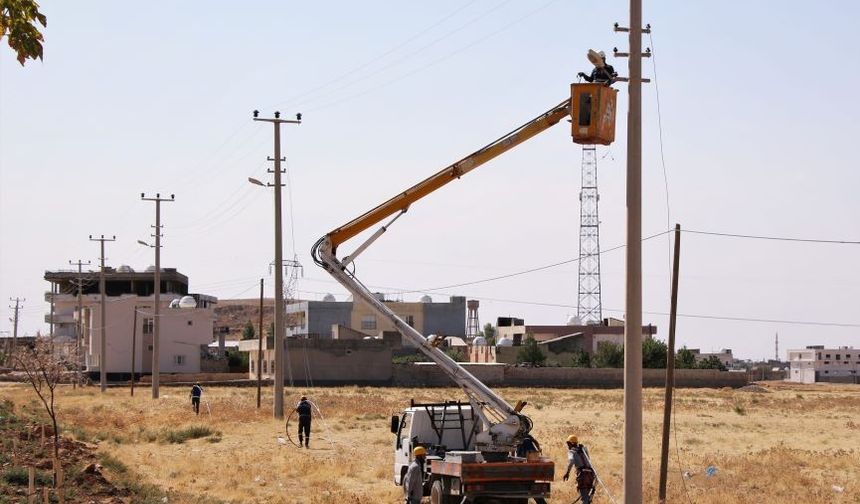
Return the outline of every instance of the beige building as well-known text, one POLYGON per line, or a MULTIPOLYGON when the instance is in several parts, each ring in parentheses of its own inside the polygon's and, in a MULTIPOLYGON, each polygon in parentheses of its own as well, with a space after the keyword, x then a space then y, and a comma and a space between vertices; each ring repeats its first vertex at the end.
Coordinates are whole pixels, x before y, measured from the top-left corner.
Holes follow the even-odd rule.
POLYGON ((853 383, 860 383, 860 350, 849 346, 843 346, 836 348, 826 348, 822 345, 808 346, 804 349, 788 350, 787 354, 790 368, 788 380, 801 383, 814 383, 820 381, 833 381, 853 383))
POLYGON ((712 357, 716 357, 727 368, 732 368, 734 364, 734 358, 731 349, 722 349, 718 352, 703 353, 698 349, 689 349, 694 356, 697 363, 704 361, 712 357))
MULTIPOLYGON (((152 344, 154 324, 154 273, 151 268, 138 273, 125 265, 117 269, 106 268, 106 371, 110 374, 131 374, 133 354, 135 373, 152 373, 152 344)), ((200 373, 201 353, 213 339, 214 307, 217 298, 200 294, 190 295, 196 302, 196 308, 170 308, 171 304, 188 295, 188 278, 174 269, 163 269, 161 275, 160 339, 159 368, 161 373, 200 373)), ((65 343, 69 357, 73 361, 77 320, 82 320, 82 330, 80 362, 85 372, 95 374, 101 371, 100 353, 101 330, 101 296, 99 291, 98 272, 87 272, 82 274, 81 314, 78 314, 78 275, 76 271, 47 271, 44 278, 53 284, 53 292, 46 293, 46 300, 53 303, 53 316, 46 314, 46 322, 53 322, 55 339, 65 343)))

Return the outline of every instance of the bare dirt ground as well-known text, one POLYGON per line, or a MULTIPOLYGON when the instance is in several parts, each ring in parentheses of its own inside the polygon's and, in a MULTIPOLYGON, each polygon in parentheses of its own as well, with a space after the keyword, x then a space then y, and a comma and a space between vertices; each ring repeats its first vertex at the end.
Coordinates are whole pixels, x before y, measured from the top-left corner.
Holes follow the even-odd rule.
MULTIPOLYGON (((400 489, 392 484, 392 435, 388 432, 389 416, 407 405, 411 397, 420 400, 460 399, 462 393, 455 389, 409 389, 358 387, 287 389, 289 405, 304 392, 319 405, 325 420, 315 420, 311 450, 301 450, 277 438, 284 438, 284 423, 271 419, 271 394, 263 393, 263 409, 257 411, 254 388, 207 388, 199 418, 191 412, 187 389, 162 387, 162 399, 153 402, 146 388, 138 388, 133 399, 127 389, 112 389, 101 395, 97 389, 61 390, 60 419, 78 440, 97 444, 97 452, 117 461, 115 471, 105 468, 107 478, 124 476, 163 493, 171 502, 364 503, 401 503, 400 489)), ((750 387, 746 390, 681 389, 676 392, 676 424, 670 452, 669 502, 716 503, 766 503, 803 502, 860 503, 860 387, 827 385, 799 386, 767 382, 762 389, 750 387), (709 465, 717 469, 713 476, 705 474, 709 465)), ((566 462, 563 440, 573 432, 588 446, 597 470, 613 497, 620 500, 622 480, 622 390, 500 389, 500 393, 512 403, 521 398, 530 402, 525 411, 534 419, 536 437, 557 465, 552 501, 567 504, 575 500, 572 484, 560 482, 566 462)), ((644 474, 646 502, 656 502, 663 399, 663 391, 649 388, 644 394, 644 474)), ((0 395, 19 407, 35 408, 30 391, 21 385, 0 385, 0 395)), ((149 490, 146 497, 131 497, 131 502, 162 502, 160 493, 149 490)), ((612 502, 607 494, 599 490, 596 502, 612 502)))

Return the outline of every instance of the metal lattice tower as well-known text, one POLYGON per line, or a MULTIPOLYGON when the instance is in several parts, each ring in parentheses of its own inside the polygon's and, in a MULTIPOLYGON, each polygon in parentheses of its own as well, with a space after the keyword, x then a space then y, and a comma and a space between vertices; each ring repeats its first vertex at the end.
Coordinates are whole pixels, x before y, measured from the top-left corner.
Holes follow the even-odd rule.
POLYGON ((467 305, 468 313, 467 317, 466 338, 470 341, 481 334, 481 329, 478 316, 479 300, 468 300, 467 305))
POLYGON ((602 320, 600 268, 599 224, 598 201, 599 203, 597 162, 595 145, 583 146, 582 159, 582 177, 580 197, 581 210, 580 227, 580 243, 578 287, 578 308, 577 315, 583 324, 598 323, 602 320))

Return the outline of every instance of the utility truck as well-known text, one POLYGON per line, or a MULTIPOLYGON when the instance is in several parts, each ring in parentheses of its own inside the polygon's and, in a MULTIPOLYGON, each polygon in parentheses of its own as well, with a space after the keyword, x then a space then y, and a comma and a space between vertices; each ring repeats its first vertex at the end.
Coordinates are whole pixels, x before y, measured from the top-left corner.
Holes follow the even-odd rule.
POLYGON ((399 317, 370 291, 355 275, 352 263, 417 201, 565 119, 571 118, 573 142, 588 145, 598 144, 609 145, 614 139, 616 90, 604 84, 571 84, 571 96, 539 116, 320 238, 311 250, 314 261, 349 291, 356 302, 362 302, 391 324, 429 358, 463 390, 467 400, 432 404, 412 404, 399 415, 392 417, 390 428, 396 436, 394 446, 394 483, 401 485, 414 447, 421 445, 428 451, 424 489, 433 504, 462 503, 525 503, 530 499, 539 504, 550 496, 550 484, 554 477, 554 463, 543 457, 524 459, 513 456, 515 449, 532 427, 532 421, 521 412, 527 403, 521 400, 514 407, 438 348, 444 338, 425 337, 399 317), (337 252, 343 243, 393 215, 351 254, 339 258, 337 252))

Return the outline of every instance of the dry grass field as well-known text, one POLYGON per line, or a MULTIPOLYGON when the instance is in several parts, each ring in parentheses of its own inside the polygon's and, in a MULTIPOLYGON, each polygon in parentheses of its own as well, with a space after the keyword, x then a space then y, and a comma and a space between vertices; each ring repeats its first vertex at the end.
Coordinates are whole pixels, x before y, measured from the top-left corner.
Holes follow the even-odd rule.
MULTIPOLYGON (((201 416, 194 417, 185 388, 162 388, 162 399, 152 402, 148 388, 139 388, 132 399, 127 389, 112 389, 101 395, 96 388, 60 391, 60 416, 68 434, 89 442, 98 441, 98 449, 123 463, 133 477, 169 492, 171 502, 362 503, 400 503, 400 489, 392 484, 392 435, 388 432, 389 416, 405 406, 411 397, 421 400, 458 399, 463 395, 455 389, 408 389, 359 387, 288 389, 288 405, 304 392, 319 405, 326 419, 316 421, 310 451, 279 442, 284 435, 284 424, 270 419, 271 394, 264 394, 264 408, 256 410, 254 388, 207 388, 201 416), (176 443, 176 433, 191 426, 209 427, 211 435, 176 443)), ((849 386, 792 386, 772 382, 764 393, 739 390, 683 389, 676 392, 676 428, 670 454, 669 501, 698 503, 768 503, 797 502, 860 503, 860 388, 849 386), (712 477, 705 476, 705 468, 712 465, 719 470, 712 477)), ((622 390, 500 389, 500 393, 512 403, 521 398, 530 402, 526 412, 534 419, 536 436, 558 467, 552 502, 568 504, 574 500, 572 484, 560 482, 565 462, 564 437, 575 432, 589 448, 597 470, 614 498, 621 498, 622 452, 622 390)), ((645 502, 656 502, 663 400, 661 390, 649 389, 644 394, 645 502)), ((36 409, 32 394, 25 386, 2 384, 0 398, 14 401, 16 409, 36 409)), ((595 502, 612 502, 600 491, 595 502)))

